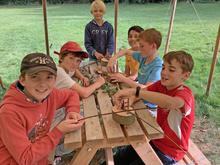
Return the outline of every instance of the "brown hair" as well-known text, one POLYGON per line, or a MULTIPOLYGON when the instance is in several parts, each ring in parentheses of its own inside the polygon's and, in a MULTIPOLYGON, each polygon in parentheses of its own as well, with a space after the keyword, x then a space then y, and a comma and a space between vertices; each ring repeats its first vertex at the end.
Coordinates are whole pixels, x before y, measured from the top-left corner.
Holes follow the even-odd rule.
POLYGON ((194 66, 194 62, 192 56, 188 53, 184 51, 171 51, 164 55, 163 60, 169 63, 170 65, 172 60, 173 62, 174 58, 177 62, 179 62, 184 73, 185 72, 192 72, 194 66))
POLYGON ((136 32, 140 33, 145 30, 141 27, 137 25, 130 27, 128 31, 128 37, 131 30, 132 32, 132 30, 136 32))
POLYGON ((155 43, 157 47, 157 50, 160 46, 162 41, 162 36, 160 32, 154 28, 149 28, 151 29, 147 29, 140 33, 140 34, 139 38, 142 39, 147 42, 151 44, 155 43))
POLYGON ((81 54, 80 52, 76 52, 64 51, 64 52, 60 54, 60 57, 58 63, 59 61, 59 65, 65 57, 69 54, 73 55, 75 57, 79 57, 83 60, 84 59, 81 54))

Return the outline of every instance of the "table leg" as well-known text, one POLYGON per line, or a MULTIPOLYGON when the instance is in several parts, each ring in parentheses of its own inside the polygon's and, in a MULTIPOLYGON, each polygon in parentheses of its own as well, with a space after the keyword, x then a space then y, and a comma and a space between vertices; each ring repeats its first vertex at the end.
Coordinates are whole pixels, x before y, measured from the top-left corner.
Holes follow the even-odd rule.
POLYGON ((112 148, 105 148, 105 152, 106 164, 109 165, 114 165, 114 160, 113 155, 112 148))
POLYGON ((92 159, 96 153, 99 148, 95 145, 91 145, 85 144, 76 155, 72 160, 70 163, 70 165, 85 165, 89 164, 92 159))
POLYGON ((155 152, 154 151, 152 147, 150 146, 149 142, 131 142, 132 147, 133 147, 142 160, 145 164, 146 165, 162 165, 162 163, 155 152))

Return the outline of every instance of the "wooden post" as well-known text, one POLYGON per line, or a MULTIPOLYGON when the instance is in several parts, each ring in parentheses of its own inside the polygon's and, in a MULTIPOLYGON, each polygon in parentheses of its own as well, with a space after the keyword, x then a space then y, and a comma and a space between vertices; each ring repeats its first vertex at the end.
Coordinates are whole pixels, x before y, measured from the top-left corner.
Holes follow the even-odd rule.
POLYGON ((164 53, 165 54, 168 52, 170 44, 171 35, 173 28, 173 24, 176 10, 177 0, 172 0, 172 11, 170 19, 169 28, 168 32, 167 37, 165 48, 164 53))
POLYGON ((115 0, 114 3, 114 10, 115 8, 114 12, 115 10, 114 21, 114 53, 116 53, 117 49, 117 29, 118 15, 118 0, 115 0))
POLYGON ((217 59, 218 52, 220 44, 220 24, 219 27, 218 32, 216 40, 215 48, 213 56, 212 64, 211 65, 209 77, 206 91, 206 94, 208 97, 210 89, 213 77, 213 75, 217 59))
MULTIPOLYGON (((119 1, 117 0, 115 0, 114 3, 114 10, 115 8, 114 12, 115 10, 114 21, 114 54, 116 54, 117 50, 117 29, 118 15, 118 5, 119 1)), ((118 61, 116 64, 116 72, 118 72, 118 61)))
POLYGON ((46 0, 42 0, 43 11, 44 21, 44 25, 45 37, 45 41, 46 51, 47 55, 50 55, 49 48, 48 34, 47 19, 47 15, 46 2, 47 4, 46 0))

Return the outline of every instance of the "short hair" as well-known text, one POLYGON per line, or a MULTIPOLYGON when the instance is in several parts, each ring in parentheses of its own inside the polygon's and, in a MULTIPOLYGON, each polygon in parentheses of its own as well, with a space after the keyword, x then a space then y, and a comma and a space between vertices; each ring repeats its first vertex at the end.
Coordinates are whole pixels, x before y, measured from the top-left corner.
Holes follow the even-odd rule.
POLYGON ((84 59, 81 54, 82 53, 76 52, 72 52, 67 51, 63 52, 62 55, 61 53, 59 57, 60 57, 58 62, 59 64, 63 62, 61 61, 69 54, 73 55, 74 57, 78 57, 82 59, 83 60, 84 59))
POLYGON ((129 35, 129 34, 132 30, 136 32, 140 33, 145 30, 141 27, 136 25, 131 27, 130 27, 128 31, 128 37, 129 35))
POLYGON ((164 62, 168 62, 170 65, 172 60, 173 62, 174 58, 175 60, 180 63, 181 67, 181 68, 183 71, 184 72, 189 72, 191 73, 193 69, 194 65, 194 62, 192 56, 188 53, 184 51, 171 51, 166 54, 165 54, 163 58, 164 62))
POLYGON ((147 42, 151 44, 155 43, 157 47, 157 50, 160 46, 162 41, 162 36, 160 32, 161 31, 159 31, 154 28, 149 28, 151 29, 147 29, 140 33, 140 34, 139 38, 142 39, 147 42))
POLYGON ((91 12, 95 9, 93 8, 100 7, 103 11, 105 14, 106 8, 105 3, 101 0, 94 0, 91 5, 90 10, 91 12))

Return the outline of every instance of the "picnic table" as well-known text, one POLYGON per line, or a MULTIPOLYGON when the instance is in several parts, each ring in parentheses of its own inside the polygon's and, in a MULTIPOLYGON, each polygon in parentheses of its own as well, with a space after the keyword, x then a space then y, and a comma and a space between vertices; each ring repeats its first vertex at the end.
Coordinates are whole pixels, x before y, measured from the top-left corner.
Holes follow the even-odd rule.
MULTIPOLYGON (((82 99, 82 110, 84 117, 95 116, 89 118, 85 120, 85 125, 80 129, 76 131, 66 134, 64 142, 65 148, 72 149, 77 149, 77 152, 73 158, 70 164, 73 165, 85 165, 89 164, 91 160, 96 153, 100 149, 105 149, 106 164, 114 164, 113 157, 112 148, 117 146, 130 145, 133 147, 142 159, 145 164, 157 165, 162 164, 161 162, 149 144, 149 140, 163 137, 162 130, 156 122, 155 118, 153 117, 147 109, 143 110, 135 111, 135 115, 139 116, 138 117, 133 124, 127 126, 121 125, 114 121, 111 114, 107 115, 101 115, 107 113, 111 113, 113 105, 111 96, 107 93, 103 92, 103 89, 99 89, 96 94, 94 94, 85 99, 82 99), (145 120, 148 123, 143 122, 140 118, 145 120), (150 125, 146 124, 149 123, 150 125), (150 127, 153 126, 154 128, 150 127), (157 128, 158 130, 154 129, 157 128)), ((97 64, 93 63, 92 65, 88 65, 88 67, 90 74, 96 74, 97 64)), ((135 109, 146 107, 141 100, 134 105, 135 109)))

